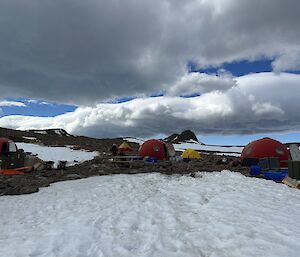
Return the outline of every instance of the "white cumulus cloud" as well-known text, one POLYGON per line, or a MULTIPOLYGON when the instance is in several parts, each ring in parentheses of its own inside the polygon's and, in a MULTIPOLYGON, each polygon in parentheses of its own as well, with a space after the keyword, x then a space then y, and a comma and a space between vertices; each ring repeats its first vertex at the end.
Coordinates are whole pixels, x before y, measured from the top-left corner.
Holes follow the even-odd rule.
POLYGON ((0 102, 0 107, 27 107, 25 103, 16 101, 11 101, 3 100, 1 101, 0 102))
POLYGON ((104 103, 91 106, 80 106, 75 111, 54 117, 7 116, 0 118, 0 126, 21 129, 64 128, 70 133, 100 137, 133 136, 149 136, 159 134, 168 134, 186 129, 193 129, 196 133, 209 134, 243 134, 291 131, 300 131, 300 112, 296 111, 300 109, 299 92, 300 75, 284 73, 259 73, 235 78, 236 84, 224 91, 211 91, 192 98, 183 98, 175 96, 168 96, 141 98, 118 104, 104 103))
POLYGON ((166 92, 170 95, 182 95, 201 94, 213 91, 225 91, 231 88, 236 85, 236 82, 232 76, 226 73, 217 75, 211 75, 204 73, 200 73, 194 72, 192 73, 187 73, 171 86, 166 89, 166 92))

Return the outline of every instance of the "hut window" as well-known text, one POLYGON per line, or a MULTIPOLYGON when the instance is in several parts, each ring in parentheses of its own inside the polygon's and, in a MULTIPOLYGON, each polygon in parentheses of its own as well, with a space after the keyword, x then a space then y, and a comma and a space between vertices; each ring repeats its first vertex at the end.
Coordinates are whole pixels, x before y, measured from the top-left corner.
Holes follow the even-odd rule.
POLYGON ((160 151, 160 147, 158 145, 154 145, 153 148, 153 149, 155 152, 159 152, 160 151))
POLYGON ((17 150, 16 144, 13 142, 9 142, 9 152, 16 152, 17 150))
POLYGON ((281 147, 277 147, 275 150, 277 154, 283 155, 284 153, 284 149, 281 147))

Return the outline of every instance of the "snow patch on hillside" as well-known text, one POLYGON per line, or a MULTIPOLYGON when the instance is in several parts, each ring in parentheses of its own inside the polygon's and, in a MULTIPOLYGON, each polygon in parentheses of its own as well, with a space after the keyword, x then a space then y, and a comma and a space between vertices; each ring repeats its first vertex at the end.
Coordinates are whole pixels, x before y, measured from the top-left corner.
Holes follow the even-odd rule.
POLYGON ((173 145, 176 151, 183 151, 187 149, 192 149, 200 151, 217 152, 223 153, 225 154, 230 153, 239 156, 242 151, 244 147, 234 146, 224 146, 210 145, 200 144, 197 142, 185 142, 187 143, 173 144, 173 145))
POLYGON ((17 147, 20 149, 24 149, 25 152, 31 152, 32 154, 36 154, 39 158, 45 161, 54 161, 56 166, 60 160, 63 160, 68 162, 68 166, 74 165, 78 163, 93 159, 95 157, 98 155, 98 152, 89 152, 82 150, 74 150, 67 147, 51 147, 34 144, 26 143, 16 143, 17 147))
POLYGON ((137 138, 129 137, 125 137, 127 138, 122 139, 130 143, 131 141, 131 143, 135 143, 140 144, 140 145, 144 143, 145 140, 137 138))
POLYGON ((65 130, 61 129, 54 129, 54 133, 60 136, 68 136, 69 138, 70 134, 68 134, 65 130))
POLYGON ((33 140, 37 140, 37 138, 33 137, 31 137, 23 136, 24 139, 33 140))
POLYGON ((33 131, 34 133, 46 135, 48 133, 45 131, 33 131))
POLYGON ((271 257, 298 257, 300 250, 299 240, 300 236, 300 191, 270 181, 245 177, 238 173, 223 172, 221 173, 205 173, 195 178, 184 176, 168 176, 157 174, 103 176, 74 181, 56 183, 47 188, 42 188, 38 194, 0 197, 0 207, 1 213, 0 256, 10 257, 17 256, 58 256, 62 257, 79 256, 127 257, 138 256, 175 256, 197 257, 201 256, 224 257, 258 256, 271 257))
MULTIPOLYGON (((239 157, 244 147, 238 146, 225 146, 211 145, 207 145, 203 144, 191 139, 183 143, 173 144, 174 147, 176 151, 180 151, 182 152, 186 150, 187 149, 192 149, 202 152, 200 151, 207 152, 219 152, 216 154, 221 154, 219 155, 225 154, 227 155, 239 157)), ((129 142, 132 142, 140 144, 140 145, 144 143, 145 140, 141 139, 128 137, 123 139, 129 142)))

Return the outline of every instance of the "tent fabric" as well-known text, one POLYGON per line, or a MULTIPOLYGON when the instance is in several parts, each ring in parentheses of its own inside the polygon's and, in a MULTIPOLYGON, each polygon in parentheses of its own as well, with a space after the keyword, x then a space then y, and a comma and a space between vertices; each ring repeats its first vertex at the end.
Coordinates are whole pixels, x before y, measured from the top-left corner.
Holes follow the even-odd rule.
POLYGON ((169 159, 168 148, 168 147, 163 141, 154 139, 152 139, 145 141, 140 147, 139 152, 139 156, 144 157, 148 156, 149 157, 154 157, 158 159, 159 160, 165 160, 169 159))
POLYGON ((182 153, 181 157, 185 159, 199 159, 201 158, 199 153, 196 151, 192 149, 187 149, 182 153))
POLYGON ((122 151, 132 151, 132 149, 127 142, 123 142, 119 147, 118 149, 122 151))
POLYGON ((241 159, 248 158, 268 158, 275 157, 279 158, 281 168, 282 167, 287 167, 287 162, 289 159, 289 153, 287 147, 283 144, 276 140, 269 138, 263 138, 252 142, 245 146, 241 154, 241 159))
POLYGON ((176 155, 176 151, 172 143, 165 143, 165 144, 167 148, 169 158, 170 157, 175 157, 176 155))

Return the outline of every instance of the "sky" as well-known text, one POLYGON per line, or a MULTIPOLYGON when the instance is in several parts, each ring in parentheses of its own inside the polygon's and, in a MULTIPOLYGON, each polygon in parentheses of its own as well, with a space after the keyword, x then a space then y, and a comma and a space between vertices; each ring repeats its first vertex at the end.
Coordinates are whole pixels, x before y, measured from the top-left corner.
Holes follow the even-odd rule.
POLYGON ((0 126, 16 129, 62 128, 73 134, 103 138, 110 137, 132 136, 145 138, 167 136, 190 128, 196 133, 200 141, 210 144, 243 144, 260 137, 269 136, 285 142, 299 141, 300 127, 299 99, 300 95, 300 17, 298 13, 300 2, 296 0, 185 0, 121 0, 62 0, 58 1, 14 0, 0 0, 0 7, 0 112, 0 126))

